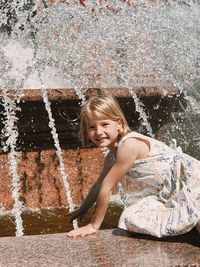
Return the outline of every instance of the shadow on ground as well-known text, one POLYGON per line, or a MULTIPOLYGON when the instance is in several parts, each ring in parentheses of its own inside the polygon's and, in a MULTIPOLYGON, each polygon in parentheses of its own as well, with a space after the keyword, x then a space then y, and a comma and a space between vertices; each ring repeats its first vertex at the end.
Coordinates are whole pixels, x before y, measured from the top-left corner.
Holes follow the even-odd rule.
POLYGON ((194 228, 189 232, 181 235, 175 236, 165 237, 161 238, 157 238, 149 235, 136 233, 126 231, 118 228, 118 229, 113 230, 112 234, 116 236, 122 236, 131 237, 135 239, 152 240, 159 242, 168 242, 173 243, 171 242, 180 243, 185 243, 189 244, 193 246, 200 247, 200 235, 196 229, 194 228))

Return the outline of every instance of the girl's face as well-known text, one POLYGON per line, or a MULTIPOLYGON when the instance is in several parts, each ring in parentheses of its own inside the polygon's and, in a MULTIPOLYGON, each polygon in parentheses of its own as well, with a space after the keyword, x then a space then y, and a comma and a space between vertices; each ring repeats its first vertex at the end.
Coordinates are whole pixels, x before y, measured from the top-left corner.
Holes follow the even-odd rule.
POLYGON ((119 131, 122 127, 121 119, 114 121, 110 119, 106 118, 101 118, 94 115, 89 115, 86 120, 87 126, 87 130, 88 138, 95 144, 99 147, 108 147, 111 151, 116 149, 115 148, 115 144, 117 140, 119 135, 119 131))

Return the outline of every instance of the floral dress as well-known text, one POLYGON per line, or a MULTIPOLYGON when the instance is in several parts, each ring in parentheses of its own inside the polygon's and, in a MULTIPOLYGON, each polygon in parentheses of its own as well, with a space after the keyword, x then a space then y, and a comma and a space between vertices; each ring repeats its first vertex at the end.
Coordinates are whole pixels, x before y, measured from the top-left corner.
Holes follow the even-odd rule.
POLYGON ((176 148, 172 148, 159 141, 135 132, 129 133, 120 140, 119 145, 129 138, 136 138, 148 142, 150 149, 148 157, 134 161, 133 166, 129 171, 126 178, 129 182, 133 184, 135 189, 123 196, 123 200, 125 207, 121 215, 118 226, 120 228, 130 231, 148 234, 159 237, 176 235, 188 232, 195 226, 200 219, 200 161, 197 160, 182 152, 180 147, 176 148))

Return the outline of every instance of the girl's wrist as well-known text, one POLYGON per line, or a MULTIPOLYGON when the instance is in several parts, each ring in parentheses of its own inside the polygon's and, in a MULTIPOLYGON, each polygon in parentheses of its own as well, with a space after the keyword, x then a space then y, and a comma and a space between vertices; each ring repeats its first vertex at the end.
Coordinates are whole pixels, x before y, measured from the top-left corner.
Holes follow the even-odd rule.
POLYGON ((92 222, 91 221, 91 225, 94 230, 98 231, 99 229, 99 227, 98 227, 92 222))

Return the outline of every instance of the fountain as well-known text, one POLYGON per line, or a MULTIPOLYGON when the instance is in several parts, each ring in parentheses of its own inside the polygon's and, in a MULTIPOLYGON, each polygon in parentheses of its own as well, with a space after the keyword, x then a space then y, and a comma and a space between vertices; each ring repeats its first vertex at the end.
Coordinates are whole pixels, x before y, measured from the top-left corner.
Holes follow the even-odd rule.
MULTIPOLYGON (((0 158, 2 175, 0 201, 3 215, 10 211, 9 220, 14 216, 17 237, 24 234, 23 211, 27 209, 60 208, 67 207, 71 210, 82 201, 101 168, 103 157, 102 152, 93 147, 82 149, 78 137, 78 127, 80 107, 87 97, 105 92, 113 94, 118 98, 130 124, 135 130, 158 138, 169 144, 176 139, 183 149, 200 160, 200 127, 198 122, 200 114, 200 86, 199 82, 200 60, 199 36, 200 30, 200 6, 198 1, 146 0, 128 1, 118 0, 114 2, 109 0, 95 1, 90 0, 80 1, 11 0, 7 1, 3 0, 0 5, 0 54, 1 66, 0 70, 1 106, 1 153, 0 158)), ((75 221, 73 227, 78 227, 75 221)))

